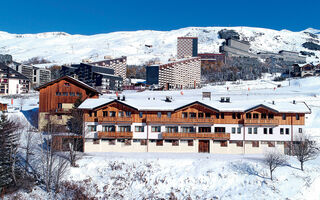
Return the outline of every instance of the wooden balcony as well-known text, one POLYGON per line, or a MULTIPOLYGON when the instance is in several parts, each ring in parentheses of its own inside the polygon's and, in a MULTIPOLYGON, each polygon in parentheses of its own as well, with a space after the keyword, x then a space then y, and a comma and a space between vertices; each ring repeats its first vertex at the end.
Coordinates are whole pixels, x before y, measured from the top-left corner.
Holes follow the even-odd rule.
POLYGON ((162 118, 154 117, 150 118, 150 117, 146 119, 147 122, 153 124, 168 124, 172 123, 177 124, 212 124, 214 123, 213 118, 176 118, 160 117, 162 118))
POLYGON ((132 138, 133 136, 133 132, 98 132, 98 138, 132 138))
POLYGON ((189 133, 171 133, 163 132, 162 135, 163 139, 192 139, 190 138, 197 139, 213 139, 220 140, 218 139, 225 140, 229 140, 230 138, 230 133, 195 133, 197 132, 189 133))
POLYGON ((86 116, 85 119, 86 122, 91 122, 108 123, 114 123, 116 124, 127 123, 131 124, 132 122, 132 118, 130 117, 100 117, 102 116, 96 117, 90 117, 86 116))
POLYGON ((279 124, 279 121, 275 119, 244 119, 244 124, 247 125, 268 125, 275 126, 279 124))

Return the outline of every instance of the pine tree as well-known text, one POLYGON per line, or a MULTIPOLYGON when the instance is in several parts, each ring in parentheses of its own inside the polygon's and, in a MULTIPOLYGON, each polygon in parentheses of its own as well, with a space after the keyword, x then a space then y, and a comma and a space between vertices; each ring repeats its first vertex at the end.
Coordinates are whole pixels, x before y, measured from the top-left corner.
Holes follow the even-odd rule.
POLYGON ((8 120, 7 116, 5 114, 1 114, 0 119, 0 174, 0 191, 11 184, 16 184, 15 173, 15 153, 17 152, 18 140, 18 134, 15 132, 17 127, 16 123, 12 121, 8 120))

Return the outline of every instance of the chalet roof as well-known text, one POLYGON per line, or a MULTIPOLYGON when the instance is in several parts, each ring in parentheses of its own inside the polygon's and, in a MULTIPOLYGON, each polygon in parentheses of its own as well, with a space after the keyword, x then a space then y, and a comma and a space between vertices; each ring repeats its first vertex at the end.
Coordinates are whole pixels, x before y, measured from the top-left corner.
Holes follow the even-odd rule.
POLYGON ((124 101, 120 101, 113 98, 103 98, 104 97, 97 99, 88 99, 83 102, 79 107, 81 109, 96 109, 102 106, 112 102, 119 102, 140 111, 175 111, 194 104, 199 104, 214 110, 221 112, 248 112, 259 107, 263 107, 268 110, 279 113, 310 113, 309 107, 303 102, 297 102, 294 104, 291 102, 277 102, 273 104, 272 102, 249 102, 245 100, 243 101, 236 101, 228 103, 223 103, 217 100, 198 100, 194 99, 186 100, 188 99, 180 100, 174 100, 171 102, 165 102, 164 99, 147 99, 143 100, 131 99, 128 98, 124 101))
POLYGON ((52 81, 42 85, 37 88, 35 88, 35 90, 40 91, 40 89, 42 89, 54 84, 62 80, 66 80, 71 82, 75 84, 81 86, 79 87, 87 88, 85 89, 89 90, 94 93, 101 94, 103 93, 101 93, 97 90, 83 82, 76 79, 70 76, 64 76, 58 79, 56 79, 52 81))

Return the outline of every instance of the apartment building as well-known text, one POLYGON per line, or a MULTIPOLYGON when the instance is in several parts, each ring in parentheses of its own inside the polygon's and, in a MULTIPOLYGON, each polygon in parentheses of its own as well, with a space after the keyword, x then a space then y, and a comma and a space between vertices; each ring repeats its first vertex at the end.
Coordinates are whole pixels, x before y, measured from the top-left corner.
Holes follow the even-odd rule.
POLYGON ((305 115, 310 113, 308 106, 302 102, 257 102, 239 101, 231 102, 229 98, 224 98, 220 100, 194 100, 176 99, 170 102, 170 98, 165 101, 150 98, 138 102, 134 99, 123 98, 117 99, 97 99, 86 99, 78 108, 84 110, 84 152, 159 152, 192 153, 200 152, 222 154, 251 154, 262 153, 269 148, 277 148, 281 151, 288 153, 291 145, 297 135, 305 132, 305 115))
POLYGON ((0 94, 4 95, 19 94, 28 93, 30 89, 30 83, 29 79, 20 73, 11 68, 7 65, 3 63, 0 63, 0 94))
POLYGON ((146 68, 146 84, 151 85, 155 84, 160 86, 158 87, 163 87, 166 89, 171 89, 178 88, 176 89, 187 88, 195 88, 200 86, 201 74, 201 62, 199 57, 192 57, 169 62, 164 64, 148 66, 146 68))
POLYGON ((33 72, 32 81, 33 87, 38 87, 42 85, 51 81, 51 71, 47 69, 35 67, 33 67, 33 72))
POLYGON ((250 52, 249 51, 250 47, 250 43, 246 41, 241 41, 230 38, 231 39, 227 39, 220 47, 219 51, 229 57, 248 57, 255 58, 259 57, 257 55, 250 52))
POLYGON ((71 76, 78 79, 83 82, 95 88, 100 90, 101 92, 105 92, 109 90, 113 90, 117 91, 122 90, 123 82, 123 78, 119 75, 115 75, 115 73, 114 69, 85 63, 79 63, 81 64, 77 64, 69 66, 62 66, 62 67, 60 71, 60 76, 71 76))
POLYGON ((127 57, 125 56, 119 57, 121 58, 116 58, 112 59, 111 57, 105 56, 105 60, 93 62, 89 62, 88 64, 98 66, 102 66, 108 68, 110 68, 114 70, 114 75, 119 76, 121 76, 124 81, 126 79, 127 63, 127 57))
POLYGON ((260 52, 257 54, 260 58, 264 59, 268 59, 271 58, 280 60, 289 62, 298 63, 306 63, 306 57, 302 56, 301 57, 299 52, 289 51, 282 50, 277 53, 267 52, 260 52))
POLYGON ((67 121, 70 117, 70 113, 76 100, 80 98, 84 100, 88 98, 98 98, 100 93, 95 89, 84 83, 78 80, 68 76, 65 76, 60 78, 42 85, 36 89, 40 92, 39 99, 39 121, 38 127, 40 131, 44 131, 49 121, 61 127, 61 131, 67 131, 66 126, 67 121))
POLYGON ((198 38, 196 37, 178 37, 177 40, 177 58, 180 59, 191 57, 197 57, 198 55, 198 38))

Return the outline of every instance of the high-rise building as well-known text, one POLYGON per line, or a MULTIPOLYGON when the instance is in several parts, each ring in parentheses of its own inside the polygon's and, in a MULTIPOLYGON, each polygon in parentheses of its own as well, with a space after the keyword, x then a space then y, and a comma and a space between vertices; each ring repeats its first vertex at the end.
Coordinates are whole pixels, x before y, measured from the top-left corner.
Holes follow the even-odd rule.
POLYGON ((178 37, 177 42, 177 58, 179 59, 191 57, 196 57, 198 54, 198 38, 196 37, 178 37))

